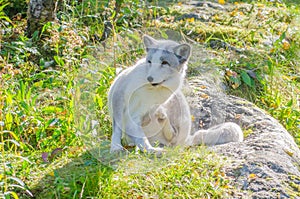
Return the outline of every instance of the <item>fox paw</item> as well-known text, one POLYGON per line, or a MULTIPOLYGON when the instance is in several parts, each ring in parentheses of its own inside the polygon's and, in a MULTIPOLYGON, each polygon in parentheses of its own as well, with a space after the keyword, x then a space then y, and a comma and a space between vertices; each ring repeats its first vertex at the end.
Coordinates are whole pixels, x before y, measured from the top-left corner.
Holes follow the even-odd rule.
POLYGON ((156 147, 152 147, 146 151, 148 152, 148 153, 156 155, 157 157, 161 157, 163 154, 165 150, 162 148, 156 147))
POLYGON ((121 152, 125 149, 121 146, 119 145, 112 145, 110 149, 110 153, 116 153, 121 152))
POLYGON ((166 111, 163 107, 159 107, 155 112, 155 116, 157 119, 159 123, 161 123, 165 121, 167 117, 167 115, 166 111))

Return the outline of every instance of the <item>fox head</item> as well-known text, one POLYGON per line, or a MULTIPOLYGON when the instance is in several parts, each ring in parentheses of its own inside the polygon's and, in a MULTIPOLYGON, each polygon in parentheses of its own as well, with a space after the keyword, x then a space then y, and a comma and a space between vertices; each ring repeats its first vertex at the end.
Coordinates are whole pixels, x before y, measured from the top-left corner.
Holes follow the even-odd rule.
POLYGON ((186 44, 180 44, 176 42, 169 40, 156 40, 146 34, 143 38, 144 44, 147 52, 146 61, 147 73, 146 78, 149 83, 150 84, 155 87, 162 86, 175 90, 181 85, 184 75, 185 77, 186 64, 190 56, 191 50, 190 45, 186 44))

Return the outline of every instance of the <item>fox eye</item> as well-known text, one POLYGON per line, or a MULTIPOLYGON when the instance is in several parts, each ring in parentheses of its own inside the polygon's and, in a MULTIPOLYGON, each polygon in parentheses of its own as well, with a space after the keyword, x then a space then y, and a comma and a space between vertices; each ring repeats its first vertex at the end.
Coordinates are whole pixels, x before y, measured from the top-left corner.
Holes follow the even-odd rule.
POLYGON ((151 64, 151 61, 150 60, 146 61, 151 64))
POLYGON ((171 65, 166 61, 162 61, 162 63, 160 64, 165 65, 171 65))

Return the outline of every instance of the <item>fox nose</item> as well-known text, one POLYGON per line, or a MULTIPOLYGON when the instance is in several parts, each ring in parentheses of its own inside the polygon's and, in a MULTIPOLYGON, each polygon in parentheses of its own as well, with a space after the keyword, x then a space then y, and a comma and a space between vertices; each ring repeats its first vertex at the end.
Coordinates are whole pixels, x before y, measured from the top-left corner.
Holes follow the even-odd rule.
POLYGON ((153 81, 153 77, 152 76, 148 76, 147 79, 150 83, 151 82, 153 81))

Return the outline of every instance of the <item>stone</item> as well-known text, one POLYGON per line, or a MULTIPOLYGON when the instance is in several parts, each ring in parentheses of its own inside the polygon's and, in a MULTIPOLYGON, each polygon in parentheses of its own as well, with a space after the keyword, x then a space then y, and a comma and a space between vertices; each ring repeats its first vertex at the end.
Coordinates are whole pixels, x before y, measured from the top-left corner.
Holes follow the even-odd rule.
POLYGON ((218 82, 210 75, 204 74, 201 76, 189 79, 189 91, 186 96, 191 107, 191 113, 194 117, 193 127, 193 131, 203 128, 208 128, 223 122, 234 122, 240 125, 244 131, 251 132, 242 143, 231 143, 215 146, 208 148, 223 156, 226 156, 230 163, 224 166, 226 175, 231 178, 233 186, 237 189, 233 194, 233 198, 291 198, 296 192, 296 197, 299 197, 299 191, 296 187, 300 187, 300 151, 292 136, 289 133, 280 123, 266 112, 246 100, 233 96, 226 95, 218 82))

